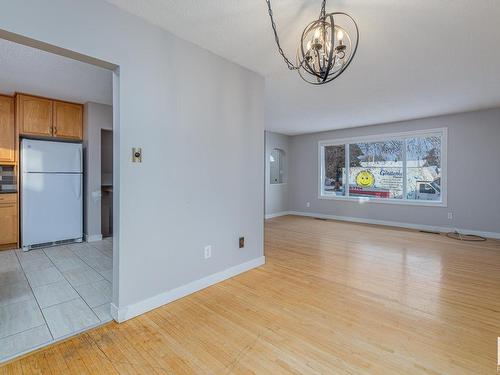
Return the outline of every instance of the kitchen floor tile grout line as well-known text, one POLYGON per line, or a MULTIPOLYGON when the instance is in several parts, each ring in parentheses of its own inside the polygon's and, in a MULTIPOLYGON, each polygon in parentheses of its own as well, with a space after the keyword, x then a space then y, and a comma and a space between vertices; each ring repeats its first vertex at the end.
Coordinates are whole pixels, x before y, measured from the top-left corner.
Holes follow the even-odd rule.
MULTIPOLYGON (((52 338, 53 341, 54 339, 54 337, 51 331, 45 316, 43 313, 43 311, 37 299, 36 298, 35 294, 31 285, 29 282, 29 280, 26 280, 30 289, 34 299, 38 307, 46 325, 52 338)), ((14 252, 15 255, 23 271, 26 278, 27 279, 26 272, 21 261, 17 252, 14 252)))
MULTIPOLYGON (((88 266, 104 278, 104 279, 112 284, 112 282, 108 280, 107 279, 102 273, 93 267, 88 263, 86 262, 84 258, 83 258, 77 253, 70 248, 68 247, 70 251, 74 254, 88 266)), ((97 250, 104 256, 112 260, 112 257, 110 257, 103 253, 99 249, 87 242, 87 244, 97 250)), ((111 271, 113 268, 112 266, 111 271)))
MULTIPOLYGON (((36 329, 42 327, 46 326, 50 334, 50 330, 48 327, 46 323, 45 323, 38 326, 26 329, 22 331, 12 334, 2 337, 0 337, 0 340, 8 339, 9 338, 16 335, 24 333, 28 331, 36 329)), ((1 357, 0 360, 1 362, 1 357)), ((48 340, 47 342, 49 342, 48 340)), ((51 336, 52 338, 52 335, 51 336)))
MULTIPOLYGON (((85 261, 81 256, 68 246, 65 246, 74 254, 79 258, 89 267, 101 276, 104 280, 108 281, 111 285, 112 287, 112 282, 108 280, 107 279, 104 275, 85 261)), ((100 249, 95 246, 92 245, 92 243, 87 242, 85 243, 97 250, 103 255, 108 258, 112 260, 112 257, 110 257, 103 253, 100 249)), ((111 304, 111 300, 110 302, 105 303, 95 307, 96 308, 102 306, 106 304, 111 304)), ((91 308, 94 313, 95 313, 94 309, 92 308, 91 308)), ((111 269, 113 270, 113 266, 111 269)), ((99 320, 102 320, 99 318, 98 316, 99 320)), ((100 240, 103 241, 105 240, 100 240)))
POLYGON ((93 248, 97 250, 103 255, 111 259, 113 258, 111 256, 110 258, 108 254, 107 256, 107 254, 102 251, 104 250, 102 250, 97 247, 93 245, 92 244, 92 243, 87 242, 87 244, 88 244, 93 247, 93 248))
MULTIPOLYGON (((7 357, 0 357, 0 368, 4 363, 4 361, 8 361, 19 356, 30 352, 34 350, 41 349, 53 344, 60 342, 85 332, 103 325, 110 321, 100 322, 92 325, 70 333, 55 339, 49 340, 41 344, 39 344, 24 350, 16 354, 5 356, 7 357)), ((38 328, 44 326, 42 325, 37 327, 31 328, 33 329, 38 328)), ((29 330, 18 332, 20 333, 25 332, 29 330)), ((50 335, 50 329, 47 327, 50 335)), ((13 335, 9 335, 9 337, 13 335)))
MULTIPOLYGON (((50 261, 61 273, 63 277, 78 295, 80 299, 84 300, 83 301, 89 308, 99 321, 101 322, 101 320, 97 315, 92 308, 76 289, 77 288, 73 287, 62 271, 55 265, 50 257, 45 253, 45 249, 43 249, 44 254, 48 257, 50 261)), ((74 253, 71 249, 67 249, 70 250, 74 255, 74 253)), ((63 245, 63 247, 69 248, 67 246, 63 245)), ((65 301, 68 302, 70 301, 65 301)))
POLYGON ((99 248, 93 245, 91 244, 93 243, 88 243, 89 245, 90 246, 97 250, 98 251, 104 256, 112 260, 112 255, 111 257, 105 253, 104 254, 103 250, 99 249, 99 248))

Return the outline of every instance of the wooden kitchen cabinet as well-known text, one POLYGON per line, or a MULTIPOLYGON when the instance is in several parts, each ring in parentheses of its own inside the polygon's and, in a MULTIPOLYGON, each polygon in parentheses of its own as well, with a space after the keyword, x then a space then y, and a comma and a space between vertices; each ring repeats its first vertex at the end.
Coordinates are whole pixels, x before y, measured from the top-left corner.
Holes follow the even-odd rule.
POLYGON ((17 94, 17 116, 19 131, 20 135, 48 136, 52 136, 53 120, 53 101, 49 99, 31 96, 22 94, 17 94))
POLYGON ((15 151, 16 147, 16 137, 14 117, 14 98, 8 96, 0 95, 0 163, 14 164, 16 160, 16 155, 15 151))
POLYGON ((54 101, 54 118, 53 135, 56 137, 74 139, 82 139, 83 123, 83 106, 79 104, 68 103, 66 102, 54 101))
POLYGON ((14 192, 14 194, 0 194, 0 249, 5 248, 16 248, 18 240, 18 219, 17 196, 14 192))
POLYGON ((72 140, 82 140, 83 136, 83 105, 44 98, 23 94, 18 94, 16 111, 19 130, 19 134, 23 136, 44 137, 53 137, 72 140))

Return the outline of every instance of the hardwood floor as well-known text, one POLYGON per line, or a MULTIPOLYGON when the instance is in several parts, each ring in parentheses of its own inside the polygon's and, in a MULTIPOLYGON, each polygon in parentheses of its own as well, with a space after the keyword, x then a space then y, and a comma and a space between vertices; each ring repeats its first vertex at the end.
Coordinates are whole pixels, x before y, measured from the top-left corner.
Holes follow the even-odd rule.
POLYGON ((495 374, 497 369, 497 338, 500 334, 500 242, 464 243, 441 236, 405 230, 287 216, 266 221, 265 240, 266 265, 248 272, 121 324, 112 323, 8 364, 0 369, 0 374, 340 374, 495 374))

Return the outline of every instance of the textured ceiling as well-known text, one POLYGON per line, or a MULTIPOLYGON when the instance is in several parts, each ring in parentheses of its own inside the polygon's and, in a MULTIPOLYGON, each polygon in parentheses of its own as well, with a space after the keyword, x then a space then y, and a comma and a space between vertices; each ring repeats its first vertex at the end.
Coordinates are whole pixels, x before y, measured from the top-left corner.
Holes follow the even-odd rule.
MULTIPOLYGON (((338 79, 323 87, 308 86, 293 72, 289 72, 276 51, 264 0, 106 0, 119 7, 213 52, 266 76, 266 129, 292 134, 386 122, 485 108, 500 105, 500 49, 498 45, 500 38, 500 0, 329 0, 327 10, 343 10, 351 14, 358 22, 360 29, 360 43, 357 56, 347 71, 338 79)), ((293 58, 302 28, 319 13, 320 0, 273 0, 273 6, 284 49, 293 58)))
POLYGON ((0 39, 0 93, 9 94, 16 92, 22 92, 64 100, 82 103, 89 101, 112 105, 112 75, 110 71, 77 61, 5 40, 0 39))

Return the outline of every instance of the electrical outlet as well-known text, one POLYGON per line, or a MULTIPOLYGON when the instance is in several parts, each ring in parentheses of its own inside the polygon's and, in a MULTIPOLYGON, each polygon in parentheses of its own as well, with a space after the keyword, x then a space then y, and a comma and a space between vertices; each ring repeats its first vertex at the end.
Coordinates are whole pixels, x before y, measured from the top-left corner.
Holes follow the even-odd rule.
POLYGON ((245 240, 244 237, 240 237, 239 240, 239 246, 240 250, 242 248, 244 248, 245 244, 245 242, 244 244, 245 240))
POLYGON ((204 252, 204 258, 206 259, 211 258, 212 252, 212 246, 210 245, 206 246, 205 245, 204 252))
POLYGON ((453 219, 453 213, 452 212, 448 212, 448 219, 451 220, 453 219))
POLYGON ((309 208, 310 208, 310 202, 306 202, 306 207, 309 208))

